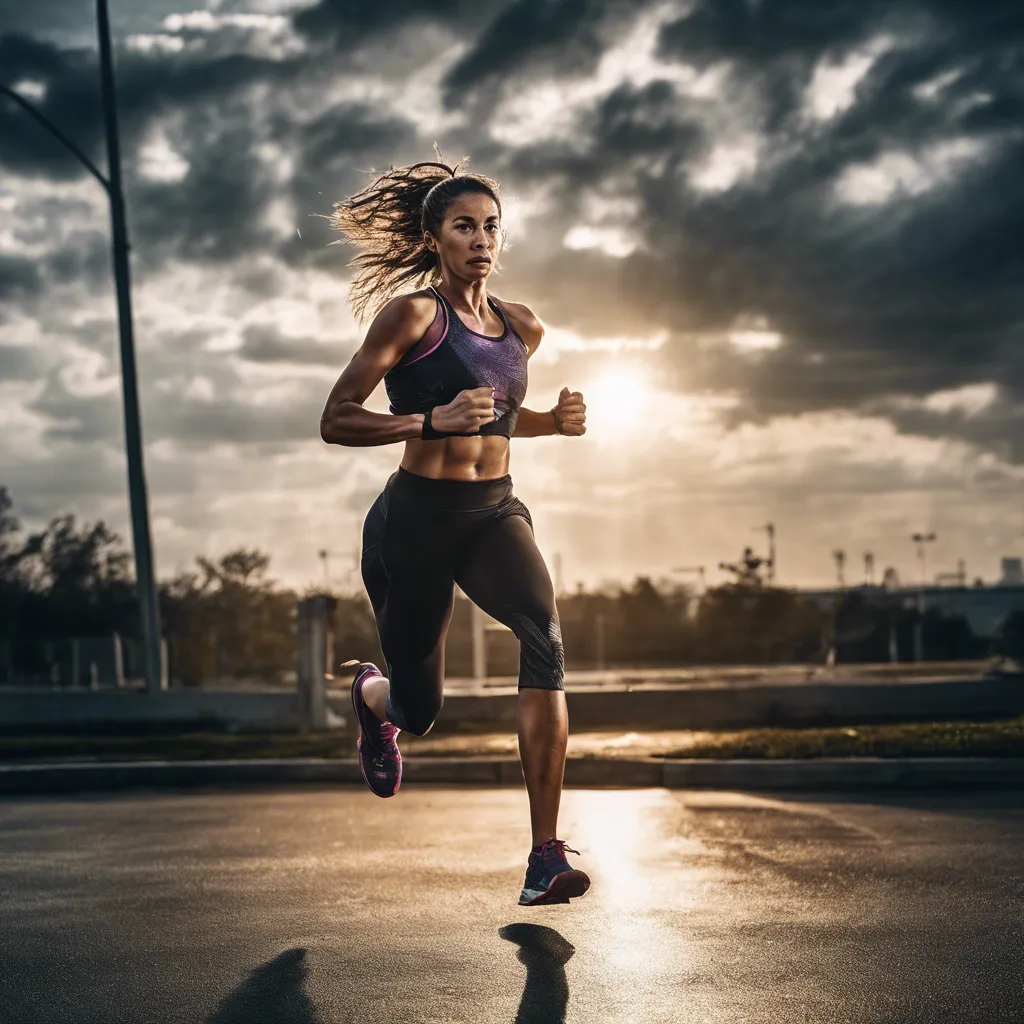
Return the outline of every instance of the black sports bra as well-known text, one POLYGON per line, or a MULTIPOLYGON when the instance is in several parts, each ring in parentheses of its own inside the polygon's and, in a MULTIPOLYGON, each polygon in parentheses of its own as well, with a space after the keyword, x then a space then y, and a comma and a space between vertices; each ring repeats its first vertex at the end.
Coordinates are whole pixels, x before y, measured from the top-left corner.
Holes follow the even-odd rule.
POLYGON ((478 434, 512 436, 527 386, 527 348, 497 300, 489 297, 488 302, 501 318, 505 330, 499 338, 474 332, 465 326, 447 299, 436 289, 432 288, 437 301, 437 310, 434 320, 423 336, 384 377, 391 413, 401 415, 423 412, 451 401, 462 391, 483 386, 493 386, 497 418, 481 427, 478 434))

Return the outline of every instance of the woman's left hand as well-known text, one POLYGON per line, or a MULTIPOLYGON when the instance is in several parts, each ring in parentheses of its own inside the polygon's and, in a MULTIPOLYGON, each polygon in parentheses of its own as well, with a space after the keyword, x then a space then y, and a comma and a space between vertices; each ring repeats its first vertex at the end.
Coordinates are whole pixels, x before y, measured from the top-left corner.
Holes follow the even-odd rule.
POLYGON ((570 392, 567 387, 563 387, 558 399, 558 403, 552 410, 559 433, 570 436, 580 436, 586 433, 586 406, 581 392, 570 392))

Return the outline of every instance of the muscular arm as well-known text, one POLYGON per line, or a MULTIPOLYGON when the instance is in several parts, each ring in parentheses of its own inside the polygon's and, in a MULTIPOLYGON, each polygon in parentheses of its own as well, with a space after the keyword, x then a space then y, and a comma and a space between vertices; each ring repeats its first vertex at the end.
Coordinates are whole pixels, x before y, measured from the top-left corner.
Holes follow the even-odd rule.
POLYGON ((552 411, 541 412, 529 409, 521 406, 512 437, 534 437, 559 434, 552 411))
POLYGON ((363 408, 363 403, 387 373, 423 334, 431 322, 435 312, 435 299, 416 295, 405 295, 392 300, 384 306, 372 322, 364 341, 338 379, 327 400, 321 419, 321 436, 325 442, 349 446, 377 446, 421 438, 424 414, 397 415, 377 413, 363 408))
MULTIPOLYGON (((504 307, 513 325, 527 346, 529 358, 535 353, 543 338, 544 326, 537 316, 524 304, 518 303, 502 302, 504 307)), ((524 407, 520 407, 513 437, 534 437, 556 435, 560 433, 552 410, 538 411, 524 407)))

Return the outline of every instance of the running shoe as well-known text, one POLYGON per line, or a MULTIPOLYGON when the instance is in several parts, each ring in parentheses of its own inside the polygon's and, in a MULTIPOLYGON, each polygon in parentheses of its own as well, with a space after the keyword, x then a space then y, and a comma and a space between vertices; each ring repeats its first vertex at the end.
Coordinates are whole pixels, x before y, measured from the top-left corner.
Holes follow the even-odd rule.
POLYGON ((590 886, 590 879, 585 872, 570 867, 565 855, 567 851, 578 855, 578 851, 569 848, 564 840, 550 839, 539 850, 530 853, 524 886, 519 901, 520 905, 539 905, 557 903, 568 903, 571 897, 579 897, 585 894, 590 886))
POLYGON ((400 787, 402 774, 402 761, 396 739, 401 729, 389 722, 382 722, 367 705, 362 695, 362 686, 368 680, 383 675, 373 663, 361 663, 352 685, 351 696, 356 719, 360 728, 360 735, 357 741, 358 758, 362 777, 370 789, 377 795, 384 798, 394 796, 400 787))

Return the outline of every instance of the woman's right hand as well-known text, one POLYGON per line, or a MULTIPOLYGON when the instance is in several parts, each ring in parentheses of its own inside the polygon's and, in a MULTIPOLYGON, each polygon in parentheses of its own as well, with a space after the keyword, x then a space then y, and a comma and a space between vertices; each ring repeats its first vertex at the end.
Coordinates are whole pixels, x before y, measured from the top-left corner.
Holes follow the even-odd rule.
POLYGON ((462 434, 477 433, 482 425, 494 420, 494 389, 488 385, 477 388, 461 391, 451 403, 433 408, 431 412, 431 426, 437 431, 448 434, 462 434))

